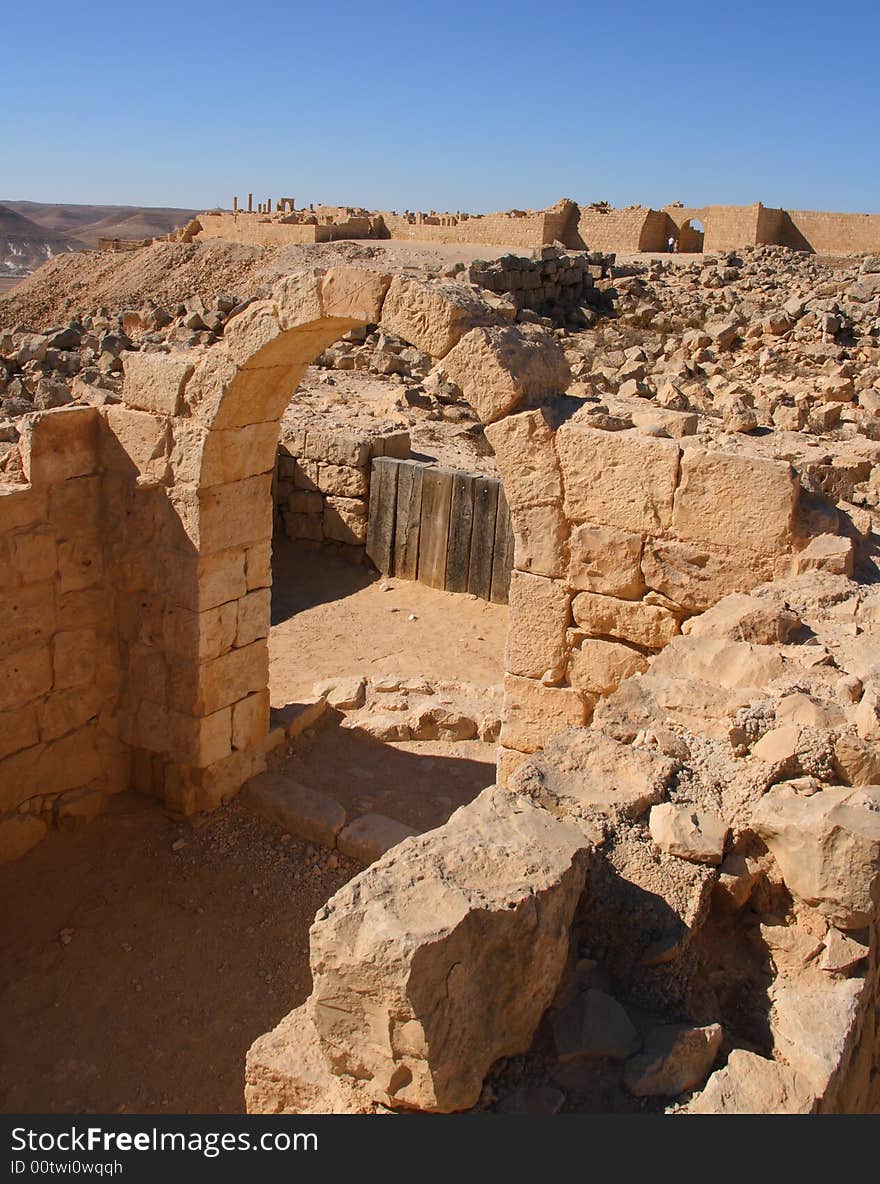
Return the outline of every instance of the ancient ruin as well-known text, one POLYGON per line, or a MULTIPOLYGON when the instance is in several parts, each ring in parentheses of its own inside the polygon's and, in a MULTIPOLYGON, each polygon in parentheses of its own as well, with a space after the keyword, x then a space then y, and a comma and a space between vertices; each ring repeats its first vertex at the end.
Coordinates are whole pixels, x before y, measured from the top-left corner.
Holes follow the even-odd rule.
MULTIPOLYGON (((206 830, 241 805, 304 845, 315 868, 350 869, 318 910, 309 933, 310 985, 252 1042, 241 1076, 250 1113, 516 1112, 857 1113, 880 1112, 880 1031, 877 1026, 880 919, 880 485, 880 263, 877 218, 721 207, 616 211, 599 204, 475 217, 299 208, 292 197, 252 203, 201 216, 176 239, 109 256, 59 256, 0 302, 0 845, 9 877, 24 876, 52 831, 102 825, 131 790, 206 830), (448 637, 470 611, 478 641, 506 614, 503 679, 419 672, 419 635, 371 668, 328 670, 307 694, 295 680, 307 648, 283 654, 272 600, 293 593, 309 564, 361 573, 398 623, 398 589, 423 584, 448 637), (497 746, 494 776, 477 769, 429 811, 413 778, 401 814, 354 790, 341 753, 351 736, 365 737, 391 760, 407 745, 445 744, 448 781, 460 744, 497 746), (614 253, 662 250, 670 234, 699 258, 618 262, 614 253), (309 782, 308 751, 327 736, 325 780, 309 782), (455 258, 454 245, 499 243, 487 258, 455 258), (282 556, 290 555, 290 588, 278 579, 282 556), (293 690, 272 690, 283 664, 293 690)), ((314 644, 329 655, 345 635, 345 592, 335 589, 340 627, 314 644)))

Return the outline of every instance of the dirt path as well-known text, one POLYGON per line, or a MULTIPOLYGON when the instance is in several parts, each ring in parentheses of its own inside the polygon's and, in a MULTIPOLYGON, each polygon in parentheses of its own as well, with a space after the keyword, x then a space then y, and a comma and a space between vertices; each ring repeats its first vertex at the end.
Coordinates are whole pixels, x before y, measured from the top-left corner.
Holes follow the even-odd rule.
POLYGON ((308 929, 318 908, 358 869, 340 856, 321 853, 311 864, 304 845, 235 806, 217 812, 199 831, 169 821, 152 802, 127 795, 118 803, 128 813, 104 816, 74 834, 54 832, 23 859, 0 868, 0 966, 0 1012, 3 1016, 0 1059, 0 1109, 5 1112, 178 1113, 243 1112, 244 1055, 251 1042, 309 995, 308 929))
POLYGON ((502 682, 508 607, 437 590, 413 582, 385 580, 361 567, 353 566, 321 550, 308 550, 277 537, 274 543, 272 629, 269 641, 271 701, 276 708, 309 696, 315 681, 339 675, 399 674, 410 677, 454 679, 485 686, 502 682))

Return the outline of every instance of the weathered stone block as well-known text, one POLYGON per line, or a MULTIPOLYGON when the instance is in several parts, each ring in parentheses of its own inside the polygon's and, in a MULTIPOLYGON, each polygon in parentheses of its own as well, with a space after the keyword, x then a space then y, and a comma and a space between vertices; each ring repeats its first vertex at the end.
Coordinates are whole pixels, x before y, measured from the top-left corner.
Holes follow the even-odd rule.
POLYGON ((335 799, 317 790, 305 786, 282 774, 269 772, 260 775, 249 782, 245 789, 242 801, 253 810, 297 837, 329 847, 336 846, 336 839, 346 820, 345 810, 335 799))
POLYGON ((564 663, 566 634, 570 619, 570 597, 564 584, 544 577, 514 571, 511 576, 509 599, 509 623, 506 653, 506 668, 511 674, 529 678, 541 678, 548 670, 559 671, 564 663))
POLYGON ((131 473, 162 475, 169 450, 169 427, 166 419, 150 412, 131 409, 127 407, 110 405, 101 410, 108 430, 101 434, 100 452, 102 463, 106 469, 119 471, 124 474, 131 473))
POLYGON ((585 637, 569 656, 567 676, 571 686, 594 695, 609 695, 622 682, 634 674, 648 669, 648 661, 642 653, 620 642, 610 641, 585 637))
POLYGON ((573 588, 629 600, 637 600, 645 589, 640 565, 643 543, 643 536, 610 528, 584 524, 573 528, 571 536, 571 553, 569 569, 569 583, 573 588))
POLYGON ((427 282, 399 275, 392 279, 383 304, 381 322, 382 327, 435 358, 445 357, 460 338, 474 325, 491 323, 495 319, 492 311, 480 297, 459 285, 427 282))
POLYGON ((125 353, 124 366, 123 399, 126 406, 167 416, 180 415, 182 410, 185 386, 194 369, 192 356, 189 352, 179 351, 167 353, 134 351, 125 353))
POLYGON ((560 471, 553 444, 554 433, 547 420, 545 412, 541 409, 509 416, 486 426, 485 434, 495 453, 498 466, 504 482, 505 495, 512 509, 533 505, 544 505, 562 500, 562 484, 560 471))
POLYGON ((348 498, 365 498, 369 492, 369 478, 366 470, 347 466, 320 463, 318 470, 318 487, 323 493, 348 498))
POLYGON ((58 690, 87 686, 95 681, 97 638, 95 628, 85 627, 79 629, 61 632, 55 635, 53 642, 53 657, 54 687, 58 690))
POLYGON ((319 912, 310 934, 314 989, 308 1005, 331 1069, 361 1079, 370 1096, 389 1105, 445 1112, 469 1108, 478 1099, 486 1071, 499 1057, 525 1051, 555 990, 568 952, 570 923, 584 882, 587 843, 581 834, 523 799, 502 791, 488 790, 454 814, 444 828, 405 841, 346 886, 319 912))
POLYGON ((234 704, 232 710, 232 748, 244 750, 255 747, 263 742, 269 731, 270 711, 269 690, 266 690, 250 695, 234 704))
POLYGON ((10 654, 0 652, 0 710, 23 706, 52 689, 52 672, 51 651, 48 644, 40 644, 10 654))
POLYGON ((335 267, 328 270, 321 280, 321 296, 324 316, 350 318, 369 324, 378 324, 381 316, 384 299, 391 282, 391 276, 352 267, 335 267))
POLYGON ((512 516, 515 546, 515 566, 519 571, 558 579, 564 575, 567 567, 569 526, 558 505, 519 507, 512 516))
POLYGON ((406 839, 419 833, 397 820, 378 813, 367 813, 348 823, 337 835, 337 846, 343 854, 361 863, 370 864, 381 858, 385 853, 406 839))
POLYGON ((31 483, 40 485, 51 484, 72 478, 95 473, 98 466, 98 427, 100 416, 95 408, 74 406, 32 413, 23 417, 19 424, 20 438, 19 445, 25 477, 31 483))
POLYGON ((322 525, 324 536, 339 542, 355 545, 362 544, 366 542, 367 518, 366 504, 363 500, 335 497, 328 497, 325 502, 322 525))
POLYGON ((235 645, 239 647, 248 645, 260 638, 268 637, 270 622, 270 603, 271 593, 269 588, 256 590, 247 594, 238 601, 235 645))
POLYGON ((551 335, 527 337, 513 325, 471 329, 445 357, 443 366, 450 380, 458 386, 483 423, 490 424, 512 411, 524 398, 558 394, 564 391, 571 381, 571 372, 562 349, 551 335))
POLYGON ((570 421, 559 429, 556 439, 565 490, 565 513, 574 521, 616 527, 625 531, 643 533, 658 533, 668 528, 672 519, 673 501, 678 475, 680 449, 675 442, 645 437, 634 431, 608 432, 588 427, 577 421, 570 421))
POLYGON ((679 619, 666 609, 641 603, 583 591, 572 600, 572 611, 575 623, 593 636, 618 638, 640 646, 655 649, 663 648, 679 631, 679 619))
POLYGON ((270 539, 272 530, 271 474, 266 473, 243 480, 199 490, 198 540, 194 539, 203 555, 270 539))
POLYGON ((191 664, 171 666, 171 688, 174 707, 186 714, 197 715, 210 714, 268 686, 268 649, 264 639, 242 648, 232 650, 197 667, 191 664))
POLYGON ((507 675, 504 680, 505 698, 504 716, 500 738, 502 746, 528 753, 539 750, 554 733, 567 728, 582 726, 585 722, 587 709, 583 698, 576 689, 551 687, 530 679, 507 675))
POLYGON ((798 486, 796 477, 788 462, 694 449, 685 449, 682 459, 680 484, 675 496, 671 530, 681 539, 707 541, 720 546, 767 555, 774 555, 790 546, 792 525, 798 486))

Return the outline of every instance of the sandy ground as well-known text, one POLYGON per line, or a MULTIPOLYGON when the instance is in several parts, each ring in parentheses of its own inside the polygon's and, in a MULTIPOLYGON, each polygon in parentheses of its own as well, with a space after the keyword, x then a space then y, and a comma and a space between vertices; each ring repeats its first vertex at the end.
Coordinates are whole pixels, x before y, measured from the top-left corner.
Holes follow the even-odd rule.
POLYGON ((377 812, 395 819, 422 833, 443 824, 456 809, 474 799, 481 790, 495 782, 497 745, 476 740, 459 742, 437 741, 378 742, 357 731, 338 727, 339 713, 329 712, 312 734, 297 742, 293 754, 277 768, 298 782, 326 792, 345 807, 349 820, 367 812, 377 812))
POLYGON ((316 911, 358 868, 337 855, 337 868, 328 868, 326 853, 310 864, 305 846, 234 805, 217 813, 198 831, 172 822, 150 801, 125 794, 116 803, 124 813, 106 815, 74 834, 54 832, 23 859, 1 867, 0 1007, 3 1017, 0 1063, 0 1108, 4 1112, 178 1113, 243 1112, 244 1057, 249 1044, 309 995, 308 929, 316 911))
POLYGON ((277 708, 310 696, 314 683, 332 676, 394 674, 458 680, 486 686, 502 682, 508 606, 492 604, 463 595, 442 592, 417 583, 383 579, 375 573, 336 558, 319 549, 312 551, 277 537, 274 543, 272 629, 269 641, 271 702, 277 708))

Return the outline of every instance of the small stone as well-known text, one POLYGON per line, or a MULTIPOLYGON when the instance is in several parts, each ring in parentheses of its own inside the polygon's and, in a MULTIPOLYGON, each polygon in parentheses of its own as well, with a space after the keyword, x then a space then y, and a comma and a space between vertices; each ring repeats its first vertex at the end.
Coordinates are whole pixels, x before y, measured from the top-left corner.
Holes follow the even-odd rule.
POLYGON ((63 928, 59 934, 59 940, 62 945, 68 945, 72 940, 75 933, 75 930, 71 928, 63 928))
POLYGON ((593 989, 585 992, 555 1016, 552 1023, 553 1036, 559 1060, 564 1063, 584 1058, 605 1057, 623 1061, 641 1046, 638 1034, 624 1009, 615 999, 601 991, 593 989))
POLYGON ((824 943, 824 947, 818 963, 821 969, 832 974, 845 974, 869 956, 870 951, 867 945, 850 935, 843 933, 835 927, 829 927, 824 943))
POLYGON ((684 1025, 661 1025, 651 1030, 646 1038, 644 1051, 627 1062, 624 1071, 624 1082, 629 1092, 638 1097, 653 1096, 674 1096, 700 1087, 706 1079, 720 1047, 722 1039, 722 1027, 716 1023, 707 1026, 694 1028, 684 1025))
POLYGON ((176 852, 180 851, 187 846, 186 840, 182 838, 179 838, 173 842, 171 846, 171 851, 176 852))
POLYGON ((652 839, 661 850, 673 856, 693 862, 716 865, 721 862, 728 831, 728 826, 718 814, 689 805, 678 805, 666 802, 652 807, 649 823, 652 839))

